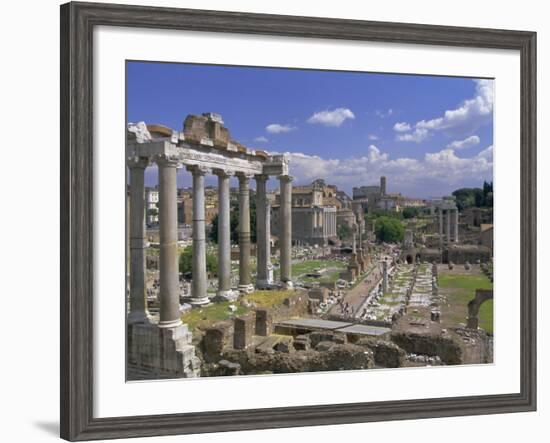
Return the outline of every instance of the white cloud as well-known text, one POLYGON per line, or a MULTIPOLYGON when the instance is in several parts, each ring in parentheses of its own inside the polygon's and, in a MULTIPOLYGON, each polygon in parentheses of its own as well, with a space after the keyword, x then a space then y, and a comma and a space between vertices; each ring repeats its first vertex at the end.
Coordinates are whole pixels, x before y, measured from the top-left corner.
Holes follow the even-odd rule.
POLYGON ((296 127, 289 125, 280 124, 276 123, 273 123, 266 126, 266 131, 269 133, 276 134, 283 133, 287 133, 297 129, 296 127))
POLYGON ((429 135, 428 130, 427 130, 423 128, 416 128, 413 132, 401 134, 396 136, 397 141, 406 141, 406 142, 410 141, 418 143, 426 139, 429 135))
POLYGON ((369 140, 374 141, 378 140, 380 138, 375 134, 369 134, 368 137, 369 140))
POLYGON ((265 143, 269 141, 265 136, 259 136, 254 139, 255 142, 258 142, 265 143))
POLYGON ((331 184, 335 184, 340 188, 351 194, 352 187, 377 183, 381 175, 388 177, 388 186, 391 192, 400 192, 407 196, 430 197, 445 195, 462 186, 479 186, 485 180, 491 180, 493 168, 491 145, 473 157, 459 157, 453 149, 444 149, 438 152, 428 153, 421 159, 405 158, 391 159, 388 153, 382 152, 376 145, 369 145, 366 155, 344 159, 328 159, 302 153, 290 153, 290 173, 296 178, 295 185, 305 185, 318 178, 322 178, 331 184))
POLYGON ((368 156, 369 162, 374 163, 381 161, 385 161, 389 158, 387 153, 381 153, 380 149, 378 148, 374 145, 370 145, 368 149, 369 149, 369 154, 368 156))
POLYGON ((492 118, 494 92, 492 80, 474 80, 476 83, 476 93, 473 98, 464 101, 458 108, 445 111, 444 115, 430 120, 422 120, 416 123, 416 128, 424 129, 434 131, 444 130, 451 132, 471 132, 475 130, 485 123, 489 122, 492 118))
POLYGON ((474 146, 480 143, 480 139, 477 135, 475 135, 471 136, 466 138, 467 139, 454 141, 446 146, 448 147, 446 148, 453 149, 466 149, 474 146))
POLYGON ((396 132, 407 132, 411 130, 411 125, 405 122, 398 122, 397 124, 396 122, 393 128, 396 132))
POLYGON ((335 127, 339 127, 346 119, 355 119, 355 115, 350 109, 344 108, 337 108, 331 111, 327 110, 314 113, 307 121, 312 124, 321 124, 327 126, 335 127))
POLYGON ((476 156, 480 158, 484 158, 487 160, 492 162, 493 160, 493 146, 491 145, 480 152, 480 153, 476 156))
POLYGON ((395 112, 391 108, 386 111, 378 110, 375 111, 376 116, 377 116, 383 119, 383 118, 391 116, 395 112))

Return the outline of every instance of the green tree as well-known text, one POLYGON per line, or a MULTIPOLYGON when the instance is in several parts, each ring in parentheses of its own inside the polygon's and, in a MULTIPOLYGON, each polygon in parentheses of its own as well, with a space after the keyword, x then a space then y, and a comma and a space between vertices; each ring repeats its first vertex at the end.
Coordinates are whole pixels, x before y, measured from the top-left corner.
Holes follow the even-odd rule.
MULTIPOLYGON (((238 244, 238 226, 239 222, 238 209, 238 202, 232 201, 230 209, 230 222, 231 242, 234 244, 238 244)), ((250 220, 251 240, 252 244, 256 242, 256 209, 255 198, 251 194, 250 205, 250 220)), ((216 244, 218 241, 218 214, 212 220, 211 227, 208 235, 210 240, 216 244)))
POLYGON ((455 190, 452 194, 455 198, 458 209, 461 211, 467 208, 473 207, 477 206, 481 204, 483 199, 483 192, 481 188, 462 188, 455 190))
POLYGON ((352 238, 353 236, 353 229, 349 226, 347 224, 343 224, 337 227, 337 234, 340 240, 347 240, 352 238))
POLYGON ((381 217, 376 220, 375 225, 375 230, 376 236, 379 242, 397 243, 403 241, 404 232, 404 228, 402 224, 399 219, 388 217, 381 217))
MULTIPOLYGON (((188 246, 180 253, 179 260, 179 272, 185 275, 193 272, 192 267, 192 257, 193 251, 192 246, 188 246)), ((206 269, 209 274, 213 275, 217 275, 218 267, 218 260, 216 255, 212 253, 206 253, 206 269)))
POLYGON ((402 214, 403 218, 405 219, 409 219, 417 217, 419 213, 419 209, 414 207, 407 207, 403 209, 402 214))

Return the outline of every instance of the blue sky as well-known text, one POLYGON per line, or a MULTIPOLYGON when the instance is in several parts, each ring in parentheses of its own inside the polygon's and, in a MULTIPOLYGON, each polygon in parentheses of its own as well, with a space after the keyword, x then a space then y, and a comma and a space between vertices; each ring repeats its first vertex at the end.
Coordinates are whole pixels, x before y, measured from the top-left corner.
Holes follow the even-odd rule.
MULTIPOLYGON (((317 178, 323 178, 350 193, 353 186, 377 183, 379 175, 387 175, 389 192, 400 192, 409 196, 434 197, 446 194, 459 187, 481 185, 484 180, 492 180, 493 106, 493 81, 445 77, 284 69, 139 62, 127 62, 127 116, 129 122, 160 123, 180 130, 186 115, 213 111, 221 114, 233 138, 249 146, 273 152, 289 152, 291 173, 296 177, 295 184, 306 184, 317 178)), ((156 181, 156 173, 153 169, 147 175, 148 185, 156 181)), ((188 174, 180 173, 180 185, 189 185, 188 174)))

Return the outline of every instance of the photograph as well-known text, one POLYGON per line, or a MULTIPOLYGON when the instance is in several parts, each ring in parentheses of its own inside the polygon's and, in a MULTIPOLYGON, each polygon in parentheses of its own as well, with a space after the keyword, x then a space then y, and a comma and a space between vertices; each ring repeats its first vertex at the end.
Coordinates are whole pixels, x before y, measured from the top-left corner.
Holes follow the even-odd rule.
POLYGON ((493 343, 499 336, 494 327, 493 260, 493 224, 494 78, 395 73, 125 60, 126 147, 112 145, 114 155, 125 152, 126 188, 111 190, 126 198, 126 293, 112 294, 125 304, 126 345, 126 382, 203 377, 269 375, 353 370, 429 371, 431 367, 493 364, 493 343))

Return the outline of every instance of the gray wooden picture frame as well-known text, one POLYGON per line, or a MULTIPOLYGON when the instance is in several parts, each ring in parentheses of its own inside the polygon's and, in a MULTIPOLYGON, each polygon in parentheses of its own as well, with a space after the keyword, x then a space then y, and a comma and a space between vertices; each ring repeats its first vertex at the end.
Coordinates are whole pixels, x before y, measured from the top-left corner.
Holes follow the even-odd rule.
POLYGON ((528 411, 536 410, 536 33, 531 32, 304 17, 88 3, 69 3, 61 6, 61 183, 61 273, 61 344, 61 437, 70 441, 305 426, 528 411), (521 206, 521 288, 521 372, 520 393, 492 395, 277 408, 140 416, 97 418, 93 417, 93 228, 93 98, 93 29, 99 25, 112 26, 240 33, 315 38, 354 40, 483 48, 509 49, 519 51, 521 62, 521 206))

